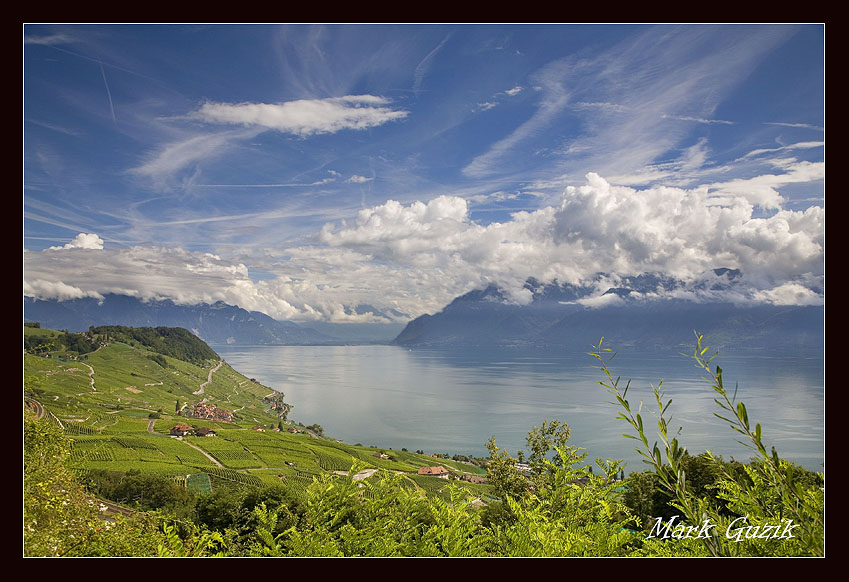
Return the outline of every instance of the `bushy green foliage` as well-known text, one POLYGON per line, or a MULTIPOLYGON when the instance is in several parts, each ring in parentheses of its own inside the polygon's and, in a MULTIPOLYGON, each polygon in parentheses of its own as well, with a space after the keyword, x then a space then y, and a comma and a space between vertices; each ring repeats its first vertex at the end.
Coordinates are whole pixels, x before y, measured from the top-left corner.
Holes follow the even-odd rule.
POLYGON ((519 469, 519 460, 497 447, 493 438, 488 444, 491 455, 488 467, 488 477, 496 493, 505 500, 498 513, 489 513, 487 517, 492 527, 498 555, 525 556, 573 556, 590 555, 605 556, 626 555, 637 534, 628 527, 632 522, 630 511, 622 501, 615 478, 621 467, 621 462, 595 461, 600 473, 594 473, 586 462, 586 454, 567 443, 571 433, 567 425, 558 421, 546 422, 528 433, 527 442, 530 453, 525 468, 519 469))
POLYGON ((164 368, 168 367, 167 361, 163 355, 159 354, 154 354, 150 356, 149 355, 149 359, 153 361, 159 365, 164 368))
POLYGON ((84 333, 70 333, 66 332, 59 338, 59 342, 64 345, 67 350, 73 352, 80 354, 85 354, 94 351, 99 345, 91 335, 84 333))
POLYGON ((274 537, 268 534, 276 523, 277 511, 262 505, 254 510, 261 525, 253 551, 255 555, 332 556, 464 556, 487 555, 488 536, 480 527, 479 516, 468 501, 457 494, 449 501, 426 497, 420 492, 400 486, 401 475, 384 473, 379 477, 357 482, 345 477, 322 477, 308 489, 304 515, 299 524, 274 537))
POLYGON ((93 336, 87 333, 56 332, 51 330, 43 330, 39 328, 29 327, 25 326, 25 331, 30 331, 24 335, 24 351, 41 355, 48 352, 69 353, 81 355, 93 352, 99 345, 93 336))
POLYGON ((135 342, 144 346, 159 354, 172 357, 196 365, 203 366, 207 361, 218 360, 218 356, 207 344, 187 330, 180 328, 158 327, 154 328, 148 327, 133 328, 122 326, 102 326, 90 329, 91 334, 107 338, 111 341, 119 341, 127 343, 135 342))
POLYGON ((641 442, 637 450, 651 467, 659 484, 671 495, 670 505, 680 511, 681 520, 687 524, 675 525, 667 519, 664 530, 662 517, 656 521, 657 534, 649 539, 641 551, 645 555, 788 556, 822 556, 824 551, 824 480, 821 475, 812 479, 807 471, 801 474, 793 464, 781 459, 773 447, 768 453, 759 424, 751 425, 744 402, 736 401, 736 390, 730 396, 725 388, 721 367, 710 365, 717 356, 704 357, 710 348, 702 345, 703 336, 696 334, 697 344, 692 356, 698 368, 707 374, 705 378, 716 395, 714 400, 721 412, 713 413, 743 437, 757 457, 741 471, 735 466, 732 470, 709 452, 705 455, 716 478, 710 487, 717 491, 717 495, 698 495, 697 488, 688 485, 687 453, 674 438, 669 437, 667 411, 671 403, 661 391, 662 381, 654 390, 658 436, 661 446, 656 442, 651 446, 640 412, 634 412, 627 398, 630 381, 622 388, 619 376, 615 379, 607 366, 614 355, 600 343, 592 354, 599 361, 606 380, 599 382, 614 395, 623 411, 618 416, 632 427, 634 434, 623 435, 641 442), (695 527, 699 533, 691 536, 687 527, 695 527))

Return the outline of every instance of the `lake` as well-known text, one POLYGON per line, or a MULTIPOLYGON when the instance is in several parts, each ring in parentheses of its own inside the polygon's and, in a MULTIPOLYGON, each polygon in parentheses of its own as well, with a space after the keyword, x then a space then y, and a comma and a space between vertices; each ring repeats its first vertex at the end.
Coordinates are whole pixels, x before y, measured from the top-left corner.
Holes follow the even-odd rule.
MULTIPOLYGON (((453 454, 488 456, 485 443, 493 435, 498 445, 515 455, 518 449, 527 450, 525 439, 529 430, 546 419, 566 421, 572 430, 571 444, 585 448, 591 458, 625 459, 628 471, 645 469, 633 447, 638 443, 622 436, 630 427, 617 417, 619 409, 607 391, 597 383, 604 378, 595 359, 585 354, 527 348, 413 349, 391 346, 216 346, 212 347, 237 371, 285 394, 287 402, 295 406, 289 417, 305 424, 320 423, 327 435, 349 443, 453 454)), ((731 393, 738 384, 737 398, 745 403, 751 424, 761 423, 767 448, 775 446, 780 455, 813 470, 824 471, 824 380, 822 355, 777 354, 773 355, 721 355, 716 361, 723 369, 726 388, 731 393)), ((652 385, 663 379, 663 392, 672 399, 670 427, 682 428, 678 440, 694 455, 709 449, 719 455, 746 461, 753 453, 737 442, 737 433, 713 415, 715 394, 692 361, 671 350, 669 354, 620 352, 611 363, 611 372, 633 380, 628 396, 634 411, 644 402, 642 417, 649 432, 654 426, 652 385)))

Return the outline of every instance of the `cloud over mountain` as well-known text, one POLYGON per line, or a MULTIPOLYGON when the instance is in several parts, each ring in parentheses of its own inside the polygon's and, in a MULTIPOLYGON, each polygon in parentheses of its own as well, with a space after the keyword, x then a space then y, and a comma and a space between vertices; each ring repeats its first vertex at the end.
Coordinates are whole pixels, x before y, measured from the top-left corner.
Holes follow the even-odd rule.
POLYGON ((515 292, 515 299, 522 302, 524 280, 531 276, 546 281, 581 282, 602 271, 623 276, 656 271, 689 280, 718 265, 741 269, 760 290, 783 284, 802 276, 820 277, 823 273, 824 209, 815 206, 801 212, 781 210, 766 218, 754 218, 754 208, 745 195, 713 194, 708 187, 691 190, 663 187, 642 190, 612 185, 596 174, 588 174, 586 186, 566 188, 559 206, 544 207, 536 211, 514 213, 510 221, 480 226, 469 220, 466 200, 445 195, 426 204, 418 202, 405 207, 394 201, 361 211, 354 225, 324 226, 320 239, 332 247, 345 247, 381 260, 422 268, 434 268, 462 279, 464 274, 475 274, 479 280, 496 283, 515 292))
MULTIPOLYGON (((468 200, 451 195, 405 205, 393 200, 361 210, 354 221, 326 224, 317 235, 317 244, 267 251, 262 268, 275 276, 264 280, 252 280, 246 265, 213 254, 152 247, 102 249, 103 241, 94 234, 81 234, 65 247, 25 254, 27 293, 44 298, 68 298, 117 293, 148 299, 169 297, 181 304, 222 301, 284 319, 368 320, 368 316, 351 313, 350 305, 368 303, 414 315, 437 311, 455 295, 495 282, 518 304, 531 301, 524 283, 529 279, 598 285, 601 294, 621 277, 656 272, 693 282, 712 268, 725 267, 743 271, 745 293, 737 290, 733 300, 801 305, 821 302, 824 250, 824 208, 813 206, 803 211, 779 210, 766 217, 755 217, 755 208, 744 195, 714 194, 707 186, 691 190, 663 187, 640 190, 611 184, 596 174, 588 174, 585 186, 566 188, 559 203, 531 212, 515 212, 509 221, 481 225, 471 220, 468 200), (600 281, 597 273, 609 274, 600 281)), ((599 305, 610 301, 588 299, 586 305, 599 305)), ((694 300, 717 297, 688 294, 694 300)))

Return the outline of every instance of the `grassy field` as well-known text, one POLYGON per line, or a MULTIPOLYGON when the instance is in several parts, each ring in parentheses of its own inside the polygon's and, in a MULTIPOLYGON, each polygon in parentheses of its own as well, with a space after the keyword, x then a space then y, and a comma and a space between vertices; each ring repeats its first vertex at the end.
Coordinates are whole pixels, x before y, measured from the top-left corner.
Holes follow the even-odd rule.
MULTIPOLYGON (((294 434, 272 430, 282 420, 261 400, 274 390, 250 380, 224 363, 209 376, 219 362, 209 361, 202 367, 154 353, 138 345, 114 342, 76 358, 64 353, 24 354, 24 394, 43 405, 46 415, 60 423, 73 442, 71 461, 76 470, 138 471, 166 475, 197 490, 281 485, 302 493, 315 477, 330 473, 371 468, 407 474, 405 486, 417 488, 430 495, 445 495, 447 480, 416 475, 419 467, 441 465, 458 474, 485 475, 483 470, 473 465, 409 452, 350 445, 304 433, 294 434), (188 418, 177 413, 179 409, 203 401, 234 413, 234 423, 188 418), (169 437, 170 429, 178 423, 215 430, 216 437, 169 437), (253 429, 256 425, 266 428, 264 433, 253 429)), ((475 485, 462 481, 452 481, 475 497, 486 498, 491 489, 489 485, 475 485)), ((47 338, 58 338, 61 332, 25 326, 24 334, 47 338)))

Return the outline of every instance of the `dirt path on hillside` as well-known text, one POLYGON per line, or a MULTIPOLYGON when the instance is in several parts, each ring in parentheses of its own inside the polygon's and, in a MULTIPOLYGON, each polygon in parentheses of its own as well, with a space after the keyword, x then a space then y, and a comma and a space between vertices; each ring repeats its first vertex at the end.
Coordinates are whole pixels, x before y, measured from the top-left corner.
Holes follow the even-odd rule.
POLYGON ((192 393, 195 395, 200 395, 204 393, 204 388, 211 383, 213 373, 219 370, 223 364, 223 360, 219 360, 218 364, 214 368, 209 371, 208 378, 206 382, 200 385, 200 389, 192 393))
POLYGON ((222 464, 202 449, 180 438, 178 440, 200 452, 205 456, 219 468, 225 468, 222 464))
POLYGON ((92 390, 92 391, 96 392, 97 391, 95 386, 94 375, 94 370, 92 366, 88 364, 84 363, 82 364, 89 368, 90 383, 92 390))

